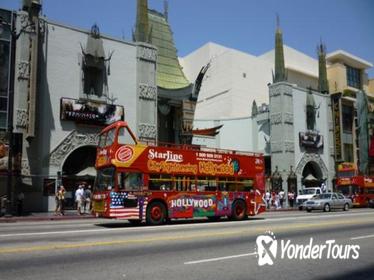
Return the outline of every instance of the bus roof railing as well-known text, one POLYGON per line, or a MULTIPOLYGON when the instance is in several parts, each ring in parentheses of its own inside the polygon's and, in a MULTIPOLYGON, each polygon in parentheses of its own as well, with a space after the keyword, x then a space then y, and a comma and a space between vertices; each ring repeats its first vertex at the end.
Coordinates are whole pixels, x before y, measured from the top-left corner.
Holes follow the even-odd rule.
POLYGON ((153 141, 149 141, 139 140, 139 142, 148 146, 161 147, 165 147, 179 149, 197 151, 216 153, 227 154, 232 154, 250 156, 254 156, 256 157, 263 156, 263 153, 250 152, 246 151, 239 151, 227 149, 217 148, 208 147, 203 145, 187 144, 179 144, 164 142, 158 142, 158 144, 157 144, 153 141))
MULTIPOLYGON (((217 148, 213 148, 201 145, 187 144, 179 144, 164 142, 160 142, 156 143, 155 141, 149 140, 150 141, 145 140, 141 140, 136 137, 137 141, 148 146, 162 147, 166 147, 180 149, 198 151, 217 153, 228 154, 244 155, 249 156, 263 156, 263 153, 250 152, 246 151, 238 151, 234 150, 217 148)), ((107 132, 108 131, 114 127, 120 127, 125 126, 132 132, 126 121, 117 121, 108 126, 101 131, 101 133, 107 132)))

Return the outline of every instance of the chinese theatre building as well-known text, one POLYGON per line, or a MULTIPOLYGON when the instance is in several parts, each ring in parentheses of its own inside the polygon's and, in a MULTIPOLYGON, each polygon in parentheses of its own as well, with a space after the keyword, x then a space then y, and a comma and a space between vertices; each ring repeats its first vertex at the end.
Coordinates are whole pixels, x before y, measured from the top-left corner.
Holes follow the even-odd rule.
MULTIPOLYGON (((90 31, 57 23, 39 16, 40 6, 38 1, 25 1, 24 8, 15 15, 15 22, 19 35, 16 40, 14 89, 13 118, 13 135, 20 135, 22 144, 20 156, 20 172, 14 176, 11 193, 12 201, 21 190, 25 193, 25 211, 55 210, 54 194, 56 187, 62 183, 67 190, 67 206, 73 206, 74 192, 80 183, 93 184, 96 174, 95 163, 97 136, 103 127, 117 120, 126 120, 139 139, 152 142, 157 142, 157 96, 156 73, 157 50, 153 45, 143 42, 131 42, 106 36, 100 33, 99 26, 93 25, 90 31)), ((1 183, 1 195, 5 192, 1 183)))
MULTIPOLYGON (((194 85, 187 80, 178 59, 177 52, 173 39, 173 35, 168 20, 168 3, 166 0, 164 14, 148 8, 148 0, 137 0, 137 13, 134 37, 134 41, 139 42, 146 42, 156 46, 158 51, 157 68, 157 75, 158 115, 158 140, 161 142, 190 144, 192 141, 192 126, 195 108, 199 87, 194 85)), ((198 85, 198 81, 194 83, 198 85)))

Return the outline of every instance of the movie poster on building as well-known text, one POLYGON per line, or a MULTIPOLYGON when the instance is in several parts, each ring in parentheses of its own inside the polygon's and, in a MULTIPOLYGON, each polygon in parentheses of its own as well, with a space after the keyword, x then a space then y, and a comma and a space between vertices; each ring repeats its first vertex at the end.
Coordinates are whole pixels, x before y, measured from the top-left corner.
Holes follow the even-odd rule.
MULTIPOLYGON (((13 172, 20 172, 21 168, 22 150, 22 135, 17 133, 13 133, 12 158, 11 165, 12 163, 13 172)), ((3 138, 1 134, 0 137, 0 172, 6 172, 8 171, 9 159, 9 140, 4 137, 3 138)))
POLYGON ((84 123, 98 125, 108 125, 116 121, 124 120, 124 107, 118 105, 98 103, 90 101, 73 99, 67 98, 61 98, 61 107, 60 120, 67 120, 84 123))
POLYGON ((340 94, 336 94, 332 96, 332 105, 333 117, 334 131, 335 151, 335 157, 336 161, 341 161, 343 156, 342 151, 342 145, 341 140, 342 136, 342 132, 341 127, 342 129, 341 120, 341 98, 340 94))
POLYGON ((8 154, 9 148, 8 144, 0 140, 0 171, 6 171, 8 168, 8 154))
POLYGON ((305 132, 299 132, 299 139, 300 145, 305 147, 307 148, 311 148, 318 149, 323 148, 323 136, 318 133, 319 132, 313 131, 307 131, 305 132))
POLYGON ((49 178, 45 178, 43 182, 43 195, 46 196, 51 196, 55 195, 56 191, 56 179, 49 178))

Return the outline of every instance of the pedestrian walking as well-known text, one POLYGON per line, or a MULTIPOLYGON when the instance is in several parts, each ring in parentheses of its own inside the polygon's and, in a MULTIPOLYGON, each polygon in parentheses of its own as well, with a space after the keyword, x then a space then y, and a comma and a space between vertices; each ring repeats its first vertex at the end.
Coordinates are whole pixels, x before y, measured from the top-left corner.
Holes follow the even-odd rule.
POLYGON ((279 209, 280 207, 280 201, 279 194, 277 191, 275 194, 275 209, 279 209))
POLYGON ((90 214, 91 212, 91 204, 92 196, 91 185, 88 185, 84 192, 84 213, 86 213, 90 214))
POLYGON ((271 194, 271 208, 276 207, 276 204, 275 206, 276 202, 276 194, 274 190, 271 194))
POLYGON ((326 186, 325 182, 322 182, 321 187, 322 193, 325 193, 326 191, 326 186))
POLYGON ((294 207, 294 203, 295 195, 293 191, 290 191, 288 194, 288 198, 291 209, 292 208, 294 207))
POLYGON ((83 185, 79 184, 79 185, 75 193, 75 201, 77 205, 77 211, 78 215, 82 215, 83 213, 82 214, 84 195, 83 185))
POLYGON ((55 194, 55 205, 56 203, 55 211, 55 215, 58 215, 60 211, 60 202, 58 197, 59 195, 60 186, 58 186, 55 194))
POLYGON ((270 198, 271 196, 269 191, 268 189, 265 195, 265 197, 267 208, 268 209, 270 209, 270 198))
POLYGON ((24 200, 25 196, 23 192, 22 191, 18 194, 17 199, 17 212, 18 216, 22 216, 23 214, 23 210, 24 200))
POLYGON ((66 192, 64 186, 60 186, 58 193, 59 209, 59 213, 60 215, 64 215, 65 214, 64 210, 65 206, 65 194, 66 192))
POLYGON ((280 201, 279 207, 282 208, 283 208, 284 198, 285 193, 284 192, 282 188, 281 191, 279 193, 279 203, 280 201))

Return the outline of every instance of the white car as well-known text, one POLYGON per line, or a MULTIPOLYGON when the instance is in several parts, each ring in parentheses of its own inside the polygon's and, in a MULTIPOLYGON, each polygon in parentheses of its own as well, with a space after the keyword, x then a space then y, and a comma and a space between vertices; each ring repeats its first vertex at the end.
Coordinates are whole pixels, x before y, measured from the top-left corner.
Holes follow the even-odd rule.
POLYGON ((321 188, 317 187, 319 188, 306 188, 301 191, 301 194, 298 195, 296 199, 296 204, 299 208, 299 210, 302 210, 303 208, 303 203, 312 198, 313 196, 321 194, 322 192, 321 188))

